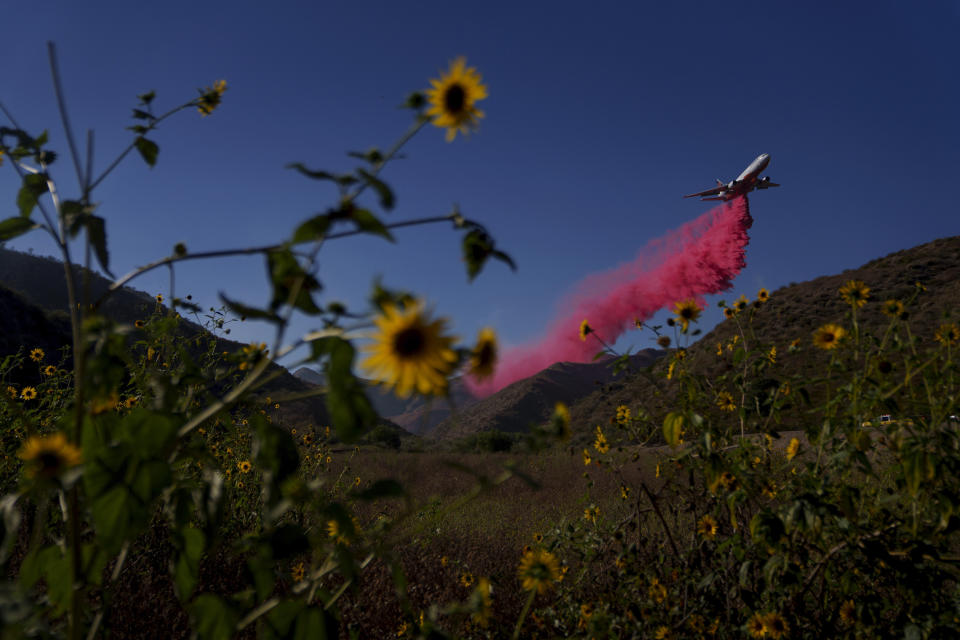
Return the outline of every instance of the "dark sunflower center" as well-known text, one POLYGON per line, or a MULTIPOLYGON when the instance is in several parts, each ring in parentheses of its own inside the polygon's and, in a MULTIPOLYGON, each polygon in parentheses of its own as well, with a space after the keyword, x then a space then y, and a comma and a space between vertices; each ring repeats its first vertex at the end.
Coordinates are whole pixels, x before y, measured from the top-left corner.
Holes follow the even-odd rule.
POLYGON ((444 104, 446 112, 454 113, 458 113, 464 109, 466 98, 466 93, 463 87, 459 84, 454 84, 449 87, 444 95, 444 104))
POLYGON ((486 343, 481 345, 480 349, 478 350, 477 359, 481 366, 488 365, 492 363, 495 357, 495 351, 492 344, 486 343))
POLYGON ((401 357, 413 357, 419 355, 423 350, 426 344, 425 337, 422 330, 415 327, 410 327, 399 332, 395 335, 393 343, 394 352, 401 357))
POLYGON ((836 338, 834 334, 832 333, 825 333, 823 337, 824 342, 829 343, 833 342, 836 338))
POLYGON ((694 310, 688 307, 681 310, 681 317, 688 320, 692 319, 694 315, 694 310))
POLYGON ((58 453, 50 451, 44 451, 38 455, 36 459, 40 466, 40 474, 55 474, 63 464, 63 460, 58 453))

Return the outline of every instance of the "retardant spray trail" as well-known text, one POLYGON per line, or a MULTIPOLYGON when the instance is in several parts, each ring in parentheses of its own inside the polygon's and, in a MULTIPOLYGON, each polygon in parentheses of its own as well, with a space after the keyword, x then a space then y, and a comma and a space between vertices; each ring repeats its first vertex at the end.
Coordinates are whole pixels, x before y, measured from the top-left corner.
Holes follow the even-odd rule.
POLYGON ((601 340, 611 345, 638 320, 645 321, 660 309, 679 301, 693 298, 702 304, 702 296, 717 293, 730 288, 733 280, 745 266, 745 248, 749 241, 747 232, 752 223, 747 197, 741 197, 715 208, 663 237, 650 242, 633 261, 610 271, 589 276, 576 286, 544 337, 539 341, 507 350, 501 357, 494 376, 481 383, 468 379, 469 389, 476 395, 486 396, 516 381, 534 374, 556 362, 589 362, 602 347, 591 335, 585 341, 580 339, 579 326, 585 318, 601 340))

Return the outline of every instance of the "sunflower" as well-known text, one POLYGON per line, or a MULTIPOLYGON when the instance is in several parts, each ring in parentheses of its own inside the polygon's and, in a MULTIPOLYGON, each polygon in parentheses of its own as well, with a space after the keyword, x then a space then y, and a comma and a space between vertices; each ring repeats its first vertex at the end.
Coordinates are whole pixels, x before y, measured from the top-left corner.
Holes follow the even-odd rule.
POLYGON ((765 288, 761 288, 757 295, 757 300, 761 302, 766 302, 769 298, 769 291, 765 288))
POLYGON ((496 335, 493 329, 489 328, 483 328, 479 334, 476 345, 471 355, 471 374, 478 380, 482 380, 488 378, 494 373, 494 369, 498 358, 498 347, 496 335))
POLYGON ((692 299, 674 303, 674 312, 677 317, 677 322, 681 323, 681 331, 686 333, 690 322, 696 322, 701 313, 702 308, 692 299))
POLYGON ((732 318, 736 315, 736 311, 733 309, 729 307, 725 307, 724 310, 724 317, 728 319, 732 318))
POLYGON ((816 330, 813 337, 813 341, 815 345, 823 349, 828 350, 836 348, 840 340, 846 335, 846 331, 840 326, 833 324, 826 324, 816 330))
POLYGON ((737 313, 741 312, 745 310, 749 304, 749 299, 745 295, 741 295, 734 303, 734 308, 737 313))
POLYGON ((718 530, 718 522, 709 514, 702 517, 699 521, 697 527, 697 533, 706 539, 712 539, 716 537, 718 530))
POLYGON ((222 79, 215 82, 212 87, 208 87, 204 89, 198 89, 201 95, 196 102, 198 110, 202 116, 206 116, 212 113, 218 107, 221 102, 223 94, 227 88, 225 80, 222 79))
POLYGON ((778 639, 785 636, 789 633, 789 627, 783 617, 778 612, 772 612, 767 614, 763 618, 763 622, 764 630, 771 638, 778 639))
POLYGON ((653 578, 649 587, 648 588, 648 596, 658 604, 662 603, 666 600, 668 593, 666 587, 660 582, 658 578, 653 578))
POLYGON ((303 563, 304 562, 300 562, 292 568, 291 575, 292 579, 296 582, 300 582, 304 579, 305 575, 305 567, 303 563))
MULTIPOLYGON (((491 581, 487 578, 480 578, 471 597, 471 602, 476 609, 471 615, 471 619, 477 624, 483 627, 487 626, 492 616, 492 602, 491 598, 492 588, 491 581)), ((423 626, 421 620, 421 627, 423 626)))
POLYGON ((17 389, 13 386, 8 385, 6 388, 7 393, 12 399, 16 399, 19 395, 17 389))
POLYGON ((939 327, 935 334, 935 340, 939 342, 945 346, 949 344, 955 344, 960 338, 960 327, 952 323, 944 323, 939 327))
POLYGON ((590 326, 587 319, 585 319, 581 322, 579 330, 579 334, 581 341, 585 341, 587 336, 594 331, 590 326))
POLYGON ((839 293, 848 304, 857 308, 864 306, 869 298, 870 288, 865 285, 864 282, 857 280, 850 280, 839 289, 839 293))
POLYGON ((586 466, 590 465, 592 460, 588 450, 584 448, 582 455, 583 461, 585 466, 586 466))
POLYGON ((373 320, 380 331, 373 336, 374 344, 365 346, 364 350, 371 354, 360 365, 388 388, 394 387, 397 396, 406 397, 415 391, 421 394, 444 395, 448 388, 447 378, 457 361, 457 357, 451 346, 453 338, 444 335, 446 319, 431 320, 418 301, 408 309, 402 310, 391 304, 384 306, 383 314, 373 320))
POLYGON ((593 447, 601 454, 606 454, 609 450, 609 444, 599 425, 596 428, 596 436, 593 447))
POLYGON ((761 638, 765 636, 766 632, 766 628, 764 622, 764 617, 761 613, 757 612, 747 621, 747 630, 753 638, 761 638))
POLYGON ((81 462, 81 450, 69 443, 63 433, 57 433, 49 436, 33 436, 28 439, 18 455, 28 466, 26 472, 28 477, 38 476, 47 479, 59 476, 66 470, 77 465, 81 462))
POLYGON ((163 302, 164 299, 162 294, 157 294, 155 297, 155 299, 158 304, 163 302))
POLYGON ((592 506, 585 509, 584 514, 584 518, 594 524, 596 524, 597 517, 599 516, 600 511, 599 507, 592 506))
POLYGON ((772 346, 769 351, 767 355, 767 360, 772 364, 776 364, 777 351, 776 347, 772 346))
POLYGON ((669 627, 664 625, 660 625, 656 630, 654 636, 655 640, 669 640, 671 637, 671 631, 669 627))
POLYGON ((430 79, 433 88, 426 91, 430 107, 425 114, 432 117, 433 125, 447 129, 446 139, 449 143, 454 139, 458 131, 465 134, 471 129, 476 129, 478 118, 484 117, 484 113, 475 107, 475 102, 487 98, 487 89, 475 68, 466 66, 465 58, 459 57, 451 63, 448 73, 441 72, 441 79, 430 79))
POLYGON ((719 479, 720 483, 728 490, 732 490, 736 488, 737 484, 737 480, 735 475, 728 471, 721 472, 719 479))
POLYGON ((856 608, 853 600, 846 600, 841 606, 839 610, 839 616, 841 621, 845 626, 849 626, 855 623, 856 619, 856 608))
POLYGON ((731 393, 726 391, 721 391, 717 393, 716 400, 717 406, 722 410, 731 412, 736 410, 737 406, 731 393))
POLYGON ((55 375, 57 370, 55 365, 49 365, 44 368, 43 372, 45 376, 51 376, 55 375))
POLYGON ((800 441, 796 438, 792 438, 789 443, 786 449, 787 461, 791 460, 798 454, 800 446, 800 441))
POLYGON ((555 436, 563 440, 568 440, 571 434, 570 429, 570 419, 568 407, 562 402, 556 402, 555 409, 552 418, 552 422, 553 432, 555 436))
POLYGON ((237 463, 237 467, 240 472, 245 474, 251 471, 252 466, 249 460, 244 460, 237 463))
POLYGON ((469 587, 473 585, 475 579, 473 574, 469 572, 465 572, 460 576, 459 580, 461 585, 465 587, 469 587))
POLYGON ((140 329, 144 328, 145 324, 146 323, 142 320, 136 320, 134 324, 135 328, 140 329))
POLYGON ((884 302, 883 304, 882 311, 885 315, 896 318, 901 316, 904 311, 904 306, 902 302, 898 300, 892 299, 884 302))
POLYGON ((40 362, 45 358, 45 353, 43 349, 39 348, 34 348, 31 352, 29 358, 35 362, 40 362))
POLYGON ((656 343, 662 348, 668 348, 671 343, 671 337, 664 335, 657 337, 656 343))
POLYGON ((329 520, 327 523, 327 529, 328 537, 333 538, 335 543, 349 546, 349 539, 346 531, 343 530, 337 520, 329 520))
POLYGON ((23 388, 20 395, 21 399, 29 401, 34 399, 37 397, 37 393, 36 388, 29 386, 23 388))
POLYGON ((522 588, 527 591, 535 591, 541 595, 547 592, 553 584, 561 579, 560 565, 555 555, 542 549, 534 549, 524 554, 518 567, 518 576, 522 583, 522 588))

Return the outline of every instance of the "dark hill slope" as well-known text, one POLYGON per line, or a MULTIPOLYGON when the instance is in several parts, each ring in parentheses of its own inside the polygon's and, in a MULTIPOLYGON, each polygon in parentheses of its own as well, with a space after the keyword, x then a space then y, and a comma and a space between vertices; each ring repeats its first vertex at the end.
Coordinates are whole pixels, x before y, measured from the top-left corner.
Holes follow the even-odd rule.
MULTIPOLYGON (((71 344, 67 297, 63 265, 54 259, 34 256, 0 247, 0 330, 0 358, 16 352, 22 346, 27 350, 41 346, 48 355, 48 362, 59 362, 49 357, 71 344)), ((157 303, 151 295, 131 289, 120 289, 112 294, 102 308, 104 314, 119 323, 132 324, 153 312, 157 303)), ((283 403, 279 411, 283 424, 290 426, 329 425, 329 416, 322 397, 316 396, 283 403)), ((314 388, 294 376, 277 364, 270 369, 280 375, 261 387, 259 393, 277 398, 309 392, 314 388)), ((178 335, 185 345, 194 345, 196 337, 207 333, 206 328, 183 318, 178 328, 178 335)), ((107 291, 110 282, 92 271, 88 276, 92 299, 107 291)), ((217 336, 216 352, 236 352, 245 345, 217 336)), ((82 268, 76 267, 78 282, 82 281, 82 268)))
MULTIPOLYGON (((492 430, 508 432, 525 432, 533 424, 545 423, 553 412, 557 402, 571 403, 594 392, 599 386, 609 383, 613 378, 612 369, 606 360, 592 363, 557 363, 531 377, 515 382, 496 393, 472 404, 439 424, 429 435, 438 438, 455 438, 492 430)), ((648 367, 664 354, 663 350, 647 349, 631 356, 631 365, 635 368, 648 367)))
MULTIPOLYGON (((757 344, 777 347, 777 364, 769 375, 772 380, 784 380, 795 374, 808 378, 823 372, 829 357, 828 353, 811 345, 813 332, 825 323, 842 323, 849 308, 837 292, 848 280, 860 280, 870 287, 870 301, 858 313, 860 324, 868 331, 879 334, 889 325, 889 319, 881 313, 882 303, 889 299, 907 300, 915 293, 917 281, 926 288, 909 309, 911 332, 929 342, 948 312, 956 322, 960 313, 960 236, 941 239, 874 260, 859 268, 784 287, 772 293, 768 302, 754 311, 752 326, 753 336, 747 331, 748 338, 757 344), (788 353, 789 344, 798 338, 802 347, 794 353, 788 353)), ((589 394, 571 406, 571 417, 575 429, 586 430, 593 424, 607 422, 619 404, 646 408, 655 415, 664 413, 673 402, 677 386, 661 378, 656 385, 642 376, 632 376, 606 390, 589 394)), ((712 379, 731 370, 730 357, 718 358, 716 352, 718 343, 726 345, 738 332, 737 323, 737 319, 725 320, 687 349, 692 369, 712 379)), ((666 366, 666 359, 653 368, 661 373, 666 366)), ((786 417, 800 423, 802 415, 795 413, 786 417)), ((895 362, 893 376, 899 371, 895 362)))
MULTIPOLYGON (((46 353, 45 364, 60 365, 62 357, 59 350, 71 340, 71 328, 66 314, 50 314, 35 306, 31 305, 19 294, 6 288, 0 284, 0 362, 6 357, 20 352, 25 359, 34 348, 41 348, 46 353)), ((14 370, 5 381, 20 386, 37 384, 40 378, 36 366, 26 366, 14 370)), ((66 367, 72 367, 72 362, 68 356, 62 364, 66 367)))

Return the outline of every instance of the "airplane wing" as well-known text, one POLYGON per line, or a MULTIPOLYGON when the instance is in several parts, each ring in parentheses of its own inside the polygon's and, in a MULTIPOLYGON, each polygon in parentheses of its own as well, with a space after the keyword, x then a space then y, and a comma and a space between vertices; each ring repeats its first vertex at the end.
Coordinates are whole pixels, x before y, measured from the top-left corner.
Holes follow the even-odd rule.
POLYGON ((683 196, 685 198, 707 196, 716 195, 723 191, 727 190, 725 184, 724 186, 720 186, 701 192, 687 195, 683 196))
POLYGON ((780 184, 767 181, 768 182, 761 182, 755 187, 758 189, 764 189, 772 187, 777 187, 781 186, 780 184))

